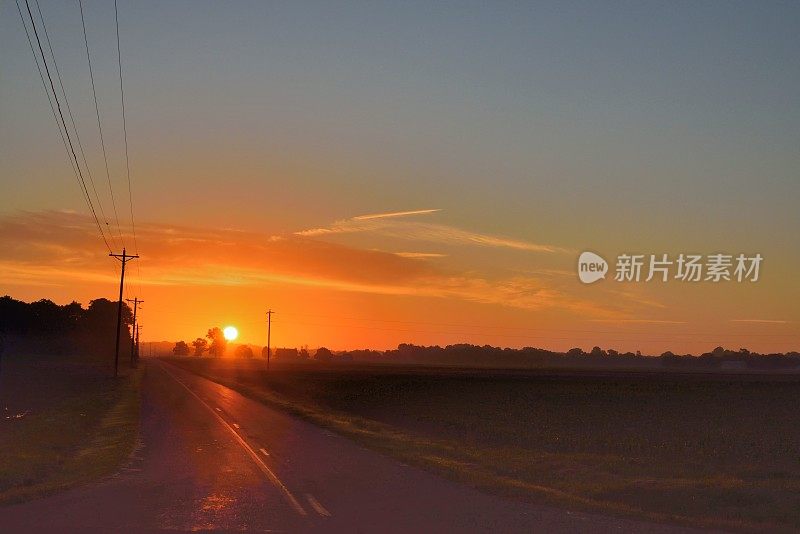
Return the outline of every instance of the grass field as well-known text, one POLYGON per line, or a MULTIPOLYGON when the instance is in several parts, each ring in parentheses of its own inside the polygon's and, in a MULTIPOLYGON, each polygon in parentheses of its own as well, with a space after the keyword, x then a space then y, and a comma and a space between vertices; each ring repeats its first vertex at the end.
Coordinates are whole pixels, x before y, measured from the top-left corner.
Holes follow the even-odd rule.
POLYGON ((114 472, 130 455, 135 445, 139 418, 139 371, 115 379, 109 378, 106 370, 99 370, 79 362, 44 357, 4 358, 0 386, 0 451, 0 503, 19 502, 100 478, 114 472))
POLYGON ((355 439, 372 448, 478 486, 534 500, 695 525, 751 530, 800 528, 800 416, 795 405, 800 395, 800 375, 731 375, 570 371, 516 372, 357 366, 315 366, 275 367, 268 377, 260 362, 172 359, 174 363, 355 439))

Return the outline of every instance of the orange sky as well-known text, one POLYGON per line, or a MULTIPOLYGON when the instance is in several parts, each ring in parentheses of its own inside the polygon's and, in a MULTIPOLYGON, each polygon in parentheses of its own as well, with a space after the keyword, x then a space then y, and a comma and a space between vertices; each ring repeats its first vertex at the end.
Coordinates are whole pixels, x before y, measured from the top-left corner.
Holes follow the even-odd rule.
MULTIPOLYGON (((86 41, 78 5, 68 2, 41 5, 58 64, 57 85, 77 145, 76 156, 102 227, 143 256, 130 265, 126 296, 143 298, 144 340, 192 340, 213 326, 236 325, 242 341, 265 344, 265 310, 275 309, 273 339, 276 345, 345 348, 388 348, 403 342, 427 344, 469 343, 561 349, 601 347, 646 352, 704 352, 720 345, 766 352, 800 350, 799 230, 800 90, 798 7, 793 4, 639 6, 589 3, 579 6, 485 3, 420 7, 398 3, 214 2, 189 10, 179 3, 141 1, 119 3, 121 52, 116 48, 114 4, 97 3, 85 9, 86 41), (622 283, 609 279, 583 286, 576 277, 577 256, 588 249, 612 262, 619 254, 761 254, 765 260, 757 283, 622 283), (127 120, 123 129, 118 59, 123 61, 127 120), (87 43, 94 72, 95 94, 88 75, 87 43), (130 212, 135 214, 137 234, 134 245, 130 212)), ((56 123, 15 5, 0 2, 0 292, 25 300, 49 298, 61 303, 116 296, 119 264, 107 256, 56 123)), ((111 245, 118 252, 124 243, 112 236, 111 245)))
MULTIPOLYGON (((145 223, 138 225, 138 246, 147 254, 129 265, 125 296, 145 299, 141 315, 144 340, 192 340, 213 326, 236 325, 240 331, 240 341, 265 345, 265 312, 268 307, 277 312, 273 319, 274 345, 344 348, 390 348, 404 341, 425 344, 470 343, 562 349, 593 346, 658 353, 664 350, 702 352, 719 345, 763 351, 785 351, 798 347, 797 310, 789 302, 781 305, 769 272, 756 284, 621 283, 608 279, 591 286, 578 283, 575 272, 576 252, 547 244, 472 232, 441 223, 440 211, 351 217, 321 229, 302 229, 285 235, 145 223), (463 263, 475 251, 494 259, 482 267, 463 263), (341 238, 365 241, 363 247, 341 243, 341 238), (440 253, 429 252, 432 243, 440 253)), ((98 295, 114 299, 119 265, 96 250, 96 229, 86 215, 54 211, 7 216, 0 218, 0 276, 8 293, 21 299, 51 298, 61 303, 76 299, 85 303, 98 295)))

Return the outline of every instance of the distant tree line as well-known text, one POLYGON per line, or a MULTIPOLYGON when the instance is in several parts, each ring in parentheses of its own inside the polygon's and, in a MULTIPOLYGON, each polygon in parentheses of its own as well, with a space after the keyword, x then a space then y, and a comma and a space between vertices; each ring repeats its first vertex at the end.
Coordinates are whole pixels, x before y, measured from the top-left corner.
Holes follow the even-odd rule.
POLYGON ((800 352, 765 354, 751 352, 745 349, 733 351, 718 347, 711 352, 696 356, 688 354, 680 355, 666 352, 659 356, 645 356, 638 352, 621 352, 611 349, 605 350, 595 346, 589 353, 577 347, 562 353, 529 346, 519 349, 460 344, 444 346, 420 346, 409 344, 400 344, 397 349, 385 351, 357 350, 337 353, 335 358, 342 358, 348 361, 376 362, 454 366, 526 368, 553 367, 682 368, 724 368, 783 369, 800 368, 800 352))
MULTIPOLYGON (((222 330, 218 327, 213 327, 208 330, 205 338, 199 337, 191 342, 191 346, 184 341, 178 341, 172 351, 174 356, 190 356, 201 357, 207 354, 212 357, 222 357, 226 355, 228 346, 228 342, 225 338, 222 330)), ((237 345, 234 351, 235 357, 242 358, 252 358, 254 353, 248 345, 237 345)))
MULTIPOLYGON (((800 353, 796 352, 763 354, 741 349, 735 351, 717 347, 713 351, 696 356, 688 354, 678 355, 668 351, 658 356, 646 356, 638 352, 621 352, 596 346, 588 352, 576 347, 563 353, 529 346, 519 349, 497 347, 486 345, 457 344, 444 346, 421 346, 410 344, 401 344, 395 349, 383 351, 371 350, 332 351, 324 346, 315 350, 306 348, 272 348, 272 358, 277 362, 291 363, 314 362, 334 362, 391 363, 395 364, 499 368, 604 368, 639 368, 643 369, 662 368, 685 369, 800 369, 800 353)), ((212 328, 207 336, 212 342, 211 347, 204 338, 199 338, 192 343, 194 350, 185 342, 179 341, 173 350, 174 354, 180 356, 202 356, 207 352, 212 356, 222 354, 213 350, 214 340, 222 337, 212 328)), ((238 345, 233 356, 240 358, 253 358, 253 351, 248 345, 238 345)), ((266 359, 266 346, 260 355, 266 359)))
MULTIPOLYGON (((87 309, 77 302, 61 305, 45 299, 29 303, 6 296, 0 297, 0 332, 6 353, 79 355, 100 359, 113 355, 115 348, 118 303, 104 298, 91 300, 87 309)), ((121 356, 130 357, 132 312, 127 304, 123 303, 120 333, 121 356)))
POLYGON ((718 347, 712 351, 696 356, 688 354, 682 355, 666 352, 658 356, 646 356, 638 352, 623 352, 595 347, 589 352, 576 348, 561 352, 531 347, 518 349, 466 344, 458 344, 443 346, 421 346, 410 344, 401 344, 395 349, 384 351, 371 350, 333 351, 323 347, 313 351, 292 349, 297 356, 285 361, 355 362, 447 366, 510 368, 580 367, 706 369, 800 369, 800 352, 762 354, 742 349, 734 351, 718 347))
MULTIPOLYGON (((227 343, 220 329, 216 327, 208 330, 207 338, 211 341, 211 345, 206 338, 198 338, 189 345, 184 341, 178 341, 172 349, 173 355, 199 357, 206 355, 213 357, 221 357, 227 353, 227 343)), ((337 355, 325 348, 316 349, 313 356, 306 345, 300 349, 292 348, 270 348, 271 357, 277 361, 286 362, 300 362, 312 360, 329 361, 336 359, 343 361, 346 357, 337 355)), ((235 345, 233 353, 234 358, 250 359, 256 357, 251 345, 243 344, 235 345)), ((260 354, 262 358, 267 359, 267 347, 263 347, 260 354)))

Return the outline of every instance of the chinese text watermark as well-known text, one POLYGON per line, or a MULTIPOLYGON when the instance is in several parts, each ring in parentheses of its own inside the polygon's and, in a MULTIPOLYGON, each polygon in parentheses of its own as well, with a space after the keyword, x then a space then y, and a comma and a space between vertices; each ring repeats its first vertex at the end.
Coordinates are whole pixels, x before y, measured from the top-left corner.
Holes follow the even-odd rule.
MULTIPOLYGON (((758 282, 763 257, 759 254, 754 255, 717 253, 708 255, 686 254, 682 253, 676 256, 665 254, 620 254, 613 269, 615 281, 620 282, 667 282, 671 280, 682 282, 758 282)), ((601 256, 592 252, 583 252, 578 259, 578 273, 580 281, 587 284, 595 282, 606 277, 606 273, 610 270, 609 265, 601 256)))

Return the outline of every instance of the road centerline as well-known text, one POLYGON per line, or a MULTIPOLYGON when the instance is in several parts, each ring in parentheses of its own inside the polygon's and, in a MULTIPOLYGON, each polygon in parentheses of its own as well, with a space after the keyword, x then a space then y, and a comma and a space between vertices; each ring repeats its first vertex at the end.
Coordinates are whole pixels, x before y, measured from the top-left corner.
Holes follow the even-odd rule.
POLYGON ((320 515, 326 517, 330 517, 331 515, 329 511, 311 494, 305 494, 306 498, 313 509, 320 515))
POLYGON ((166 368, 166 364, 159 362, 161 369, 184 388, 202 404, 217 420, 221 425, 229 431, 236 441, 249 455, 254 461, 259 468, 282 494, 293 509, 300 515, 307 516, 307 512, 292 493, 273 471, 269 468, 252 448, 239 434, 233 427, 229 424, 208 404, 196 393, 170 371, 166 368))

